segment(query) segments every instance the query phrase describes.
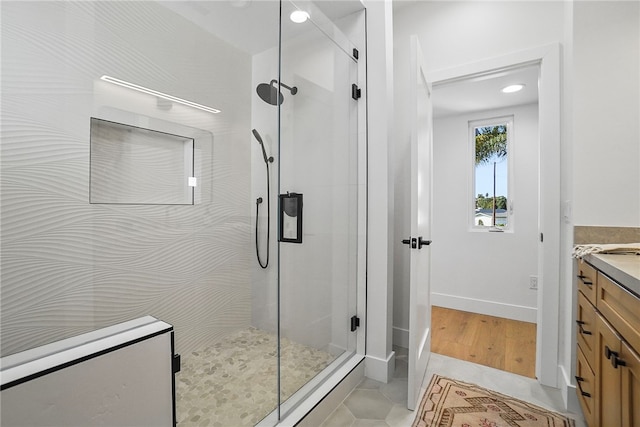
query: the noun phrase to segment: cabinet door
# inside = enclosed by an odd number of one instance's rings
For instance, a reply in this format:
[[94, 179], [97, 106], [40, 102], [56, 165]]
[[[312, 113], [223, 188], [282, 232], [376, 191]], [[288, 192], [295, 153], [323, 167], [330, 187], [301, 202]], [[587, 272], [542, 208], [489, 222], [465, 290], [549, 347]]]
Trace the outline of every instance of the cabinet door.
[[577, 350], [576, 373], [576, 377], [577, 385], [576, 389], [579, 403], [580, 403], [587, 426], [592, 427], [596, 426], [594, 419], [595, 403], [596, 399], [595, 392], [595, 376], [580, 347]]
[[621, 369], [614, 367], [613, 361], [615, 357], [621, 358], [621, 340], [615, 331], [601, 315], [597, 313], [596, 328], [596, 363], [594, 371], [596, 379], [596, 425], [604, 427], [621, 426]]
[[620, 368], [622, 375], [622, 393], [621, 397], [622, 405], [622, 427], [640, 427], [640, 357], [626, 342], [622, 342], [621, 357], [626, 366]]
[[596, 312], [594, 307], [583, 294], [582, 292], [578, 292], [577, 320], [577, 338], [578, 344], [583, 352], [587, 362], [592, 366], [594, 365], [595, 355], [595, 326]]

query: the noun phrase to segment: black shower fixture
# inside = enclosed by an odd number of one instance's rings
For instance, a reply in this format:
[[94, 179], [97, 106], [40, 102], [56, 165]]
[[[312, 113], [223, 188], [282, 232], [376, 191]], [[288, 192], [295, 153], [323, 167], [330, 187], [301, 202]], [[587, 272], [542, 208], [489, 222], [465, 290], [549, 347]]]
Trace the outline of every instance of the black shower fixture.
[[[274, 79], [269, 84], [265, 83], [262, 83], [257, 86], [256, 91], [260, 98], [271, 105], [280, 105], [284, 101], [284, 97], [278, 89], [278, 87], [273, 84], [278, 84], [278, 81]], [[279, 86], [283, 87], [289, 90], [293, 96], [296, 94], [298, 90], [295, 86], [291, 87], [283, 83], [280, 83]]]
[[262, 152], [266, 167], [266, 189], [267, 193], [266, 197], [267, 205], [267, 216], [266, 239], [266, 258], [264, 264], [260, 256], [258, 232], [259, 208], [263, 201], [263, 197], [258, 197], [256, 200], [256, 214], [255, 237], [255, 244], [257, 260], [261, 268], [266, 269], [269, 263], [270, 230], [270, 178], [269, 163], [273, 163], [274, 159], [272, 156], [267, 156], [263, 141], [259, 133], [255, 128], [251, 131], [261, 147]]
[[261, 147], [264, 161], [268, 166], [268, 163], [273, 163], [274, 159], [271, 155], [270, 157], [267, 156], [263, 141], [260, 135], [256, 129], [253, 129], [252, 132], [254, 136], [259, 143]]

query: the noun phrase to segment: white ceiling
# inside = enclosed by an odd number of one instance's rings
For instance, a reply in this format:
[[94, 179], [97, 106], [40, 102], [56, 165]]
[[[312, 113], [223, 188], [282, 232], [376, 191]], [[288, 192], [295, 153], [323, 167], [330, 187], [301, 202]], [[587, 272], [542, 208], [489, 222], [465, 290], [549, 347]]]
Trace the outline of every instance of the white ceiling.
[[279, 5], [273, 1], [231, 0], [227, 1], [161, 1], [160, 4], [194, 23], [198, 26], [244, 52], [251, 54], [262, 52], [277, 45], [278, 39]]
[[[327, 17], [333, 20], [336, 20], [361, 10], [365, 8], [364, 7], [360, 0], [315, 0], [314, 3]], [[296, 0], [292, 1], [296, 4]]]
[[[509, 70], [496, 72], [479, 76], [471, 77], [441, 84], [434, 84], [432, 95], [434, 117], [442, 117], [446, 116], [492, 109], [505, 108], [538, 102], [538, 65], [532, 65]], [[525, 88], [519, 92], [506, 94], [500, 91], [504, 87], [519, 83], [525, 84]]]
[[[277, 46], [279, 13], [278, 1], [273, 0], [215, 0], [211, 1], [162, 1], [161, 4], [242, 51], [252, 54], [256, 54]], [[529, 67], [497, 72], [489, 75], [478, 76], [433, 86], [433, 95], [434, 117], [441, 117], [449, 115], [535, 103], [538, 98], [537, 84], [538, 66]], [[312, 2], [326, 15], [333, 19], [339, 19], [364, 8], [359, 0], [316, 0]], [[505, 94], [499, 90], [513, 83], [526, 83], [525, 89], [519, 93]], [[394, 6], [399, 7], [411, 4], [412, 0], [394, 2]], [[302, 8], [309, 0], [293, 0], [293, 3]], [[283, 5], [287, 9], [295, 7], [286, 1]], [[287, 31], [295, 30], [295, 26], [287, 26]]]
[[[233, 46], [251, 55], [263, 52], [278, 45], [279, 2], [275, 0], [220, 0], [198, 1], [182, 1], [161, 1], [160, 4], [175, 12]], [[348, 15], [364, 8], [360, 0], [316, 0], [312, 2], [328, 17], [335, 20]], [[283, 2], [283, 16], [296, 5], [303, 10], [309, 0], [302, 0], [290, 2]], [[290, 25], [286, 28], [288, 35], [292, 34], [294, 27]], [[300, 26], [300, 32], [305, 30], [304, 26]]]

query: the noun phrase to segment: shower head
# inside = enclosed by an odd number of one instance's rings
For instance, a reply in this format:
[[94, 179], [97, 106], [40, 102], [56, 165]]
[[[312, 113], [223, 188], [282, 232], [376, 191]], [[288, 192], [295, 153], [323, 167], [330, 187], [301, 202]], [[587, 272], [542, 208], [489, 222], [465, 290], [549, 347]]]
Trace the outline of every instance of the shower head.
[[[280, 105], [284, 101], [284, 97], [282, 94], [274, 84], [279, 82], [274, 79], [269, 84], [265, 83], [262, 83], [257, 86], [256, 91], [260, 98], [271, 105]], [[280, 86], [284, 87], [290, 91], [292, 95], [296, 94], [298, 90], [295, 86], [291, 87], [280, 82]]]
[[267, 157], [267, 156], [263, 141], [260, 135], [256, 129], [253, 129], [252, 132], [254, 136], [259, 143], [261, 147], [264, 161], [268, 165], [269, 162], [273, 162], [273, 157]]

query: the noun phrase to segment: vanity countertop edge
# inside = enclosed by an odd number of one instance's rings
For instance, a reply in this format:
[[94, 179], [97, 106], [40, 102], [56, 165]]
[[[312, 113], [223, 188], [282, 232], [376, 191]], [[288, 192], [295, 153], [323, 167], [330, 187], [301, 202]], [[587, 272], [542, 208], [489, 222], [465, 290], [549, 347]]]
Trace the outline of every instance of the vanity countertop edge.
[[640, 256], [631, 254], [589, 254], [584, 256], [584, 260], [635, 294], [640, 297]]

